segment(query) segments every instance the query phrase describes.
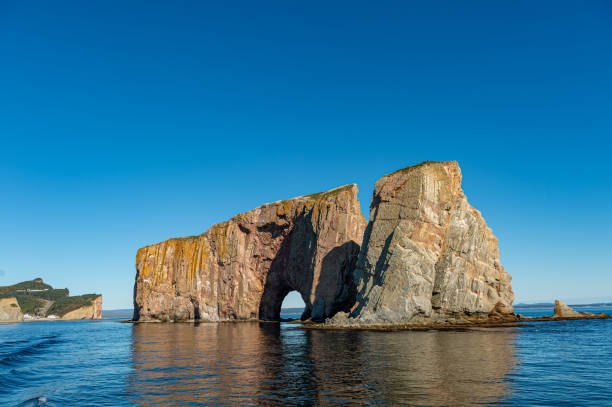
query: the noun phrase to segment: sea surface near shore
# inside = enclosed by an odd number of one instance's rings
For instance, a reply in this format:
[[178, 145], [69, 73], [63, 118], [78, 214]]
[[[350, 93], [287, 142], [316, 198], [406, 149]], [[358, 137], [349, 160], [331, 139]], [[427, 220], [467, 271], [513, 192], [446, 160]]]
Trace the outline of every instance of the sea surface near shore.
[[[612, 319], [545, 322], [535, 322], [521, 328], [477, 329], [453, 332], [388, 332], [303, 330], [290, 323], [125, 324], [114, 320], [41, 322], [34, 324], [0, 324], [0, 406], [84, 406], [287, 405], [486, 405], [535, 406], [566, 405], [605, 406], [612, 398]], [[552, 308], [516, 309], [525, 316], [552, 315]], [[581, 311], [612, 313], [612, 308], [580, 308]], [[300, 314], [284, 314], [284, 318], [297, 318]]]

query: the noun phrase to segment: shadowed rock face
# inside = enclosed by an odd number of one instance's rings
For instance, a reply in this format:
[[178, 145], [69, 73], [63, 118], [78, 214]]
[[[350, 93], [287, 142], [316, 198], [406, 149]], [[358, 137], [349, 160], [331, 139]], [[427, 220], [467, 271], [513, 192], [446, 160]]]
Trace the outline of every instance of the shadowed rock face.
[[[456, 162], [427, 162], [383, 176], [376, 184], [370, 211], [370, 221], [366, 230], [355, 276], [357, 291], [356, 302], [350, 315], [352, 323], [402, 323], [468, 315], [487, 315], [491, 312], [512, 313], [513, 294], [510, 283], [511, 278], [500, 263], [497, 240], [478, 211], [471, 207], [461, 189], [461, 172]], [[339, 314], [330, 323], [347, 324], [347, 314]]]
[[354, 302], [355, 292], [352, 277], [366, 223], [360, 210], [356, 185], [349, 185], [326, 192], [267, 204], [212, 227], [201, 236], [172, 239], [139, 249], [136, 261], [137, 272], [134, 292], [135, 320], [179, 321], [197, 319], [213, 321], [241, 319], [279, 319], [283, 299], [290, 291], [298, 290], [306, 305], [303, 318], [324, 319], [342, 310], [347, 311]]

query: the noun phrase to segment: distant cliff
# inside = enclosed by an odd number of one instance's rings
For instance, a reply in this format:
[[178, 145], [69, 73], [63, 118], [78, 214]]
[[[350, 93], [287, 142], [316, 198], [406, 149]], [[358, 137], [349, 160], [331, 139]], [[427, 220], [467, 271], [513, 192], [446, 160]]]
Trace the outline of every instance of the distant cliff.
[[[101, 319], [102, 296], [97, 294], [87, 294], [79, 296], [69, 296], [69, 289], [55, 289], [39, 278], [30, 281], [26, 281], [13, 285], [0, 287], [0, 320], [23, 320], [25, 315], [27, 319], [53, 318], [64, 319]], [[7, 308], [2, 306], [3, 302], [7, 304], [10, 299], [15, 299], [12, 303], [17, 303], [19, 316], [17, 319], [3, 318], [2, 310]], [[13, 317], [18, 314], [12, 313]]]
[[171, 239], [139, 250], [136, 259], [136, 276], [134, 304], [136, 320], [180, 321], [197, 319], [213, 321], [225, 320], [278, 319], [283, 299], [290, 291], [298, 290], [306, 305], [303, 317], [322, 320], [350, 307], [354, 301], [352, 275], [366, 223], [359, 206], [357, 185], [349, 185], [329, 191], [267, 204], [216, 225], [200, 236]]
[[93, 298], [82, 298], [82, 304], [76, 308], [72, 306], [72, 310], [60, 314], [62, 319], [70, 320], [85, 319], [101, 319], [102, 309], [102, 295], [98, 295]]

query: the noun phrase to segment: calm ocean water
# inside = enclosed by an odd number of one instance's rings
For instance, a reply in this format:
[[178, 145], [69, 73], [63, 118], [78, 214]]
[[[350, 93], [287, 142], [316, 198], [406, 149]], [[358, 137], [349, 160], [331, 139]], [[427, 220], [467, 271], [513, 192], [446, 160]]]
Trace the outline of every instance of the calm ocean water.
[[[460, 332], [358, 332], [301, 330], [287, 323], [167, 324], [130, 324], [104, 321], [23, 323], [0, 325], [0, 406], [120, 406], [253, 405], [442, 405], [597, 406], [612, 405], [612, 320], [595, 320], [534, 323], [532, 327], [491, 329]], [[525, 315], [550, 315], [553, 310], [516, 310]], [[610, 308], [597, 308], [590, 311], [612, 312]]]

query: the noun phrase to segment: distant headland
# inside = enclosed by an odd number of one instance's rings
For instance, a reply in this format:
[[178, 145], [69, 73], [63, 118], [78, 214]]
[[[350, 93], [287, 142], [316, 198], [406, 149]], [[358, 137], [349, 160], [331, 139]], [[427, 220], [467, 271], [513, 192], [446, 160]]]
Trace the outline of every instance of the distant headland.
[[[555, 303], [543, 302], [538, 303], [523, 303], [515, 304], [513, 308], [526, 309], [549, 308], [555, 307]], [[588, 307], [593, 308], [612, 307], [612, 302], [598, 302], [594, 303], [582, 303], [570, 304], [569, 306], [573, 308], [584, 308]]]
[[41, 277], [30, 281], [26, 281], [9, 286], [0, 286], [0, 322], [38, 321], [43, 320], [55, 320], [100, 319], [102, 308], [102, 294], [88, 294], [77, 296], [70, 296], [68, 288], [56, 289], [42, 281]]

